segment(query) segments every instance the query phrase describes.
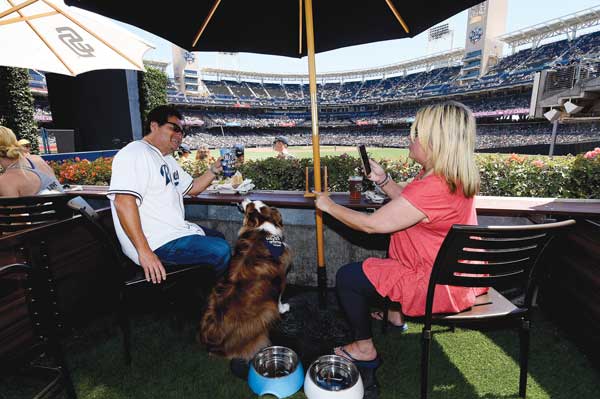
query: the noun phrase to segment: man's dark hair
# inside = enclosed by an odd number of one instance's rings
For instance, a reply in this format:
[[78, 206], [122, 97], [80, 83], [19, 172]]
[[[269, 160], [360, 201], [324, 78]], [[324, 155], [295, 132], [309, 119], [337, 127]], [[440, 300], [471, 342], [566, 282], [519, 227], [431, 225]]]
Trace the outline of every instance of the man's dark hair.
[[169, 105], [161, 105], [152, 109], [148, 114], [146, 118], [146, 122], [144, 126], [144, 131], [143, 135], [145, 136], [150, 133], [150, 126], [151, 122], [156, 122], [161, 126], [168, 122], [168, 117], [175, 117], [183, 121], [183, 117], [181, 113], [174, 107]]

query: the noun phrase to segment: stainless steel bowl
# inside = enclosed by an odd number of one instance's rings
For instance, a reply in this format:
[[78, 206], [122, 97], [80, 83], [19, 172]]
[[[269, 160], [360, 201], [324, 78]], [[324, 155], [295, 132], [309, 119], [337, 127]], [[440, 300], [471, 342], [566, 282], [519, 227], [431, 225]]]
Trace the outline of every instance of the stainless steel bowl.
[[263, 377], [272, 378], [276, 378], [288, 376], [294, 372], [298, 366], [299, 363], [297, 354], [292, 350], [286, 347], [278, 346], [272, 346], [263, 349], [255, 355], [252, 364], [257, 373]]
[[326, 355], [319, 358], [309, 367], [308, 376], [316, 386], [327, 391], [341, 391], [349, 389], [356, 385], [360, 379], [360, 375], [356, 366], [351, 362], [343, 357], [335, 355]]

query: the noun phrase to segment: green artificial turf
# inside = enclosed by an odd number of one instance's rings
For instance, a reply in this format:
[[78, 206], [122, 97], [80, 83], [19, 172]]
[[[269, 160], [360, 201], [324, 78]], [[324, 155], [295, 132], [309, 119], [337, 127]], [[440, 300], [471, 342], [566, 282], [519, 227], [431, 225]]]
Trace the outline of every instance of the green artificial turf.
[[[254, 397], [245, 382], [232, 376], [225, 360], [209, 356], [194, 340], [195, 324], [187, 321], [182, 330], [172, 329], [167, 316], [143, 315], [133, 319], [133, 365], [128, 367], [124, 365], [119, 331], [108, 319], [95, 323], [67, 340], [65, 346], [76, 387], [80, 399], [169, 398], [244, 398]], [[431, 398], [517, 398], [518, 382], [518, 343], [516, 333], [503, 331], [484, 333], [458, 329], [453, 333], [439, 327], [434, 337], [431, 358]], [[533, 324], [527, 398], [584, 398], [597, 399], [600, 395], [600, 375], [571, 342], [549, 321], [538, 320]], [[379, 323], [375, 323], [375, 342], [385, 362], [377, 374], [382, 385], [380, 398], [417, 398], [419, 394], [420, 334], [421, 325], [410, 321], [410, 330], [403, 334], [393, 331], [381, 336]], [[30, 383], [9, 379], [0, 383], [0, 398], [19, 399], [26, 390], [18, 388]], [[291, 398], [306, 398], [301, 391]]]

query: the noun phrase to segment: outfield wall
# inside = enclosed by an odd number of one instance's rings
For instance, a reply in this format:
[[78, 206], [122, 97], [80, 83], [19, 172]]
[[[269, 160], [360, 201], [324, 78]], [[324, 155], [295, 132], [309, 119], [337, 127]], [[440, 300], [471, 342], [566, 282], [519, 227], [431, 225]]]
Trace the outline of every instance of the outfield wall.
[[[548, 155], [550, 146], [550, 144], [537, 144], [535, 145], [516, 146], [497, 148], [489, 148], [476, 150], [479, 153], [510, 153], [534, 155]], [[592, 141], [576, 143], [562, 144], [556, 144], [554, 148], [554, 155], [563, 155], [574, 154], [572, 155], [583, 153], [592, 150], [597, 147], [600, 147], [600, 140], [596, 141]]]

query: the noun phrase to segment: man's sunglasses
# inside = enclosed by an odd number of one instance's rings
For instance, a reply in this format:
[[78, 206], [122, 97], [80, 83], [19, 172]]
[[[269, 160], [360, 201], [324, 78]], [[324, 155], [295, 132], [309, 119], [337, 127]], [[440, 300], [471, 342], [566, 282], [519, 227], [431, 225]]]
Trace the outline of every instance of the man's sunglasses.
[[165, 122], [165, 124], [169, 124], [174, 132], [183, 134], [183, 136], [186, 136], [187, 134], [186, 130], [178, 125], [178, 124], [170, 122]]

